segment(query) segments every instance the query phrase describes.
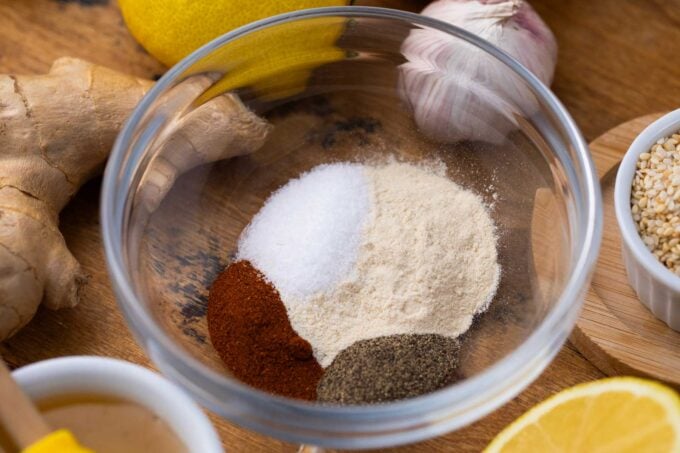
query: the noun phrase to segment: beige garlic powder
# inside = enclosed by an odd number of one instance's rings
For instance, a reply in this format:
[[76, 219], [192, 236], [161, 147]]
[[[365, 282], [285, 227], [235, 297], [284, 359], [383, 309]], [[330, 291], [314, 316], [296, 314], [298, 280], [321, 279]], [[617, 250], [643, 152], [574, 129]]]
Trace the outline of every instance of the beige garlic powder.
[[481, 198], [472, 192], [462, 188], [446, 177], [444, 165], [417, 166], [410, 164], [393, 162], [382, 166], [365, 166], [364, 171], [370, 190], [371, 210], [366, 221], [354, 267], [345, 279], [327, 290], [302, 298], [284, 298], [293, 329], [313, 346], [315, 357], [326, 368], [340, 351], [360, 340], [386, 335], [414, 333], [442, 335], [456, 337], [468, 330], [474, 315], [485, 310], [496, 293], [501, 271], [497, 257], [497, 241], [494, 224]]

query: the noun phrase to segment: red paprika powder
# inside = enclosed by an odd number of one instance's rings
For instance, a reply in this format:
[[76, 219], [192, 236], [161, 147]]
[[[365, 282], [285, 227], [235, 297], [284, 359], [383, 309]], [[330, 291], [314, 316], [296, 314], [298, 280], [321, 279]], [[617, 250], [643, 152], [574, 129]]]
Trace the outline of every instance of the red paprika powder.
[[207, 316], [210, 339], [218, 354], [235, 377], [252, 386], [265, 391], [293, 398], [316, 400], [316, 387], [324, 371], [313, 356], [311, 345], [294, 331], [287, 316], [287, 312], [278, 292], [249, 261], [237, 261], [229, 266], [217, 278], [210, 289]]

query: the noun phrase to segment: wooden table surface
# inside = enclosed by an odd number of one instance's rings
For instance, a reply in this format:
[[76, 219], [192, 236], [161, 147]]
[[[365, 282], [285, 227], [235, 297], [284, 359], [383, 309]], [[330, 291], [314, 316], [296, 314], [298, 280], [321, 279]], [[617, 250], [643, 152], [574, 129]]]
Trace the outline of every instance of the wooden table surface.
[[[648, 113], [680, 107], [680, 0], [535, 0], [531, 2], [557, 35], [560, 53], [553, 89], [575, 118], [587, 139], [591, 140], [617, 124]], [[0, 72], [26, 73], [45, 72], [54, 58], [67, 55], [80, 57], [140, 76], [152, 78], [162, 73], [164, 68], [135, 43], [126, 30], [114, 1], [98, 0], [65, 1], [43, 0], [0, 0]], [[56, 312], [41, 309], [31, 325], [0, 347], [0, 352], [13, 367], [52, 357], [79, 354], [111, 354], [106, 345], [110, 337], [117, 336], [117, 357], [148, 365], [148, 360], [129, 334], [118, 311], [113, 308], [111, 290], [106, 277], [98, 225], [98, 204], [99, 182], [94, 181], [86, 185], [62, 214], [62, 227], [70, 249], [92, 274], [83, 302], [75, 309]], [[557, 391], [577, 383], [604, 376], [568, 343], [552, 364], [535, 383], [507, 405], [469, 427], [442, 437], [391, 451], [480, 451], [497, 432], [531, 406]], [[230, 452], [293, 452], [296, 446], [273, 440], [213, 418]], [[357, 3], [417, 10], [424, 4], [415, 0], [366, 0]]]

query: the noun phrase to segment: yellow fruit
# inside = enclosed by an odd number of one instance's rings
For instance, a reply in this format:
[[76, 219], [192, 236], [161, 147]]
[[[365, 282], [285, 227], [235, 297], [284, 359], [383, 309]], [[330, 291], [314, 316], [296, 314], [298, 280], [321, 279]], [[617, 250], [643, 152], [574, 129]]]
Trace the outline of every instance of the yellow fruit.
[[251, 88], [263, 99], [278, 99], [295, 94], [303, 90], [313, 70], [321, 65], [343, 59], [346, 53], [335, 45], [344, 28], [345, 20], [337, 17], [321, 17], [298, 22], [285, 23], [248, 34], [214, 52], [207, 58], [197, 63], [191, 68], [191, 72], [220, 72], [224, 76], [204, 95], [203, 100], [228, 91], [246, 87]]
[[[119, 0], [119, 5], [124, 19], [131, 33], [148, 52], [168, 66], [172, 66], [194, 50], [211, 40], [236, 28], [254, 21], [286, 12], [316, 7], [347, 5], [348, 0], [264, 0], [260, 1], [248, 0]], [[307, 39], [313, 40], [314, 36], [307, 35]]]
[[561, 392], [534, 407], [502, 431], [486, 449], [484, 453], [539, 452], [587, 453], [591, 452], [632, 453], [680, 452], [680, 396], [671, 389], [652, 381], [636, 378], [623, 377], [605, 379], [572, 387]]
[[[344, 57], [344, 52], [335, 45], [343, 30], [345, 21], [338, 18], [316, 18], [299, 22], [287, 23], [249, 34], [222, 48], [207, 61], [199, 62], [197, 69], [215, 70], [225, 73], [225, 77], [218, 86], [212, 88], [207, 97], [238, 88], [250, 87], [265, 98], [274, 99], [296, 94], [304, 89], [312, 70], [325, 63], [336, 61]], [[350, 0], [267, 0], [263, 1], [243, 0], [118, 0], [125, 21], [132, 34], [148, 52], [170, 67], [205, 43], [233, 29], [259, 19], [290, 11], [314, 7], [346, 5]]]

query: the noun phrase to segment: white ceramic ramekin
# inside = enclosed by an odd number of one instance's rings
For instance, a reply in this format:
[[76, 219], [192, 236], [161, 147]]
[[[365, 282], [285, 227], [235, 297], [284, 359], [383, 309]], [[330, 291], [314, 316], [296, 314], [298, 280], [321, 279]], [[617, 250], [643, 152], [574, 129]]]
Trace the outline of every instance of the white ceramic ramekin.
[[15, 370], [12, 374], [22, 388], [32, 399], [37, 400], [68, 394], [94, 394], [115, 397], [139, 404], [152, 411], [167, 423], [187, 447], [190, 453], [223, 453], [223, 449], [219, 438], [209, 420], [196, 403], [192, 400], [180, 389], [158, 374], [139, 366], [124, 361], [108, 358], [89, 356], [73, 356], [42, 361]]
[[651, 310], [653, 314], [674, 329], [680, 331], [680, 278], [663, 265], [647, 248], [637, 232], [632, 216], [630, 204], [631, 188], [638, 158], [641, 153], [647, 152], [658, 139], [666, 137], [680, 129], [680, 108], [662, 117], [648, 126], [631, 144], [622, 161], [617, 174], [615, 188], [615, 210], [622, 237], [622, 253], [629, 282], [637, 294], [640, 301]]

